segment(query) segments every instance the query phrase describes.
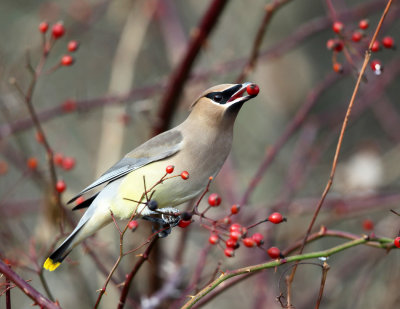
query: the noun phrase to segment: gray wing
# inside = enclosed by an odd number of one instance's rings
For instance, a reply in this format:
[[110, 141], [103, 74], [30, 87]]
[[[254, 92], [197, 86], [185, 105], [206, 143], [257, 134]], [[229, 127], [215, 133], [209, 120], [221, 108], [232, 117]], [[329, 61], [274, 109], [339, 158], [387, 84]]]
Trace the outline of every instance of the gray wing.
[[158, 161], [171, 156], [177, 153], [181, 149], [183, 137], [180, 131], [176, 129], [172, 129], [154, 137], [127, 154], [125, 157], [110, 168], [95, 181], [70, 200], [68, 203], [75, 201], [79, 197], [88, 191], [102, 184], [111, 182], [123, 176], [152, 162]]

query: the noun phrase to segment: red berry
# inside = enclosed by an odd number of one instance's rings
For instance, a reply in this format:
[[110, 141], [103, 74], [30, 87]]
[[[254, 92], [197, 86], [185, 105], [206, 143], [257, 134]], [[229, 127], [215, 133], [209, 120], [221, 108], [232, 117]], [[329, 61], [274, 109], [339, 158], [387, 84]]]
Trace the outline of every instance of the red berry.
[[343, 23], [338, 21], [337, 21], [333, 23], [332, 28], [335, 33], [341, 33], [344, 27]]
[[236, 242], [240, 237], [241, 239], [242, 233], [239, 231], [233, 230], [235, 231], [231, 231], [230, 234], [230, 238], [235, 240]]
[[235, 223], [231, 225], [229, 230], [231, 231], [229, 232], [236, 231], [240, 231], [242, 227], [241, 226], [240, 224], [236, 223]]
[[52, 36], [56, 39], [60, 38], [61, 37], [65, 34], [65, 29], [63, 23], [59, 22], [57, 22], [57, 23], [53, 25], [52, 30]]
[[218, 243], [219, 239], [218, 235], [216, 234], [211, 234], [209, 238], [209, 243], [214, 245]]
[[388, 36], [387, 36], [382, 39], [382, 45], [386, 48], [391, 49], [389, 48], [394, 48], [394, 39], [392, 37]]
[[224, 254], [228, 257], [233, 257], [234, 255], [234, 249], [232, 248], [227, 248], [224, 250]]
[[276, 212], [270, 215], [268, 219], [271, 223], [278, 224], [282, 222], [284, 220], [282, 215], [280, 213]]
[[400, 237], [396, 237], [394, 240], [394, 245], [398, 248], [400, 248]]
[[267, 251], [268, 255], [273, 259], [279, 258], [281, 255], [281, 254], [280, 250], [276, 247], [270, 247]]
[[326, 44], [327, 49], [329, 50], [333, 50], [337, 52], [339, 52], [343, 50], [344, 46], [343, 42], [341, 40], [337, 39], [329, 39]]
[[128, 228], [132, 230], [132, 231], [136, 230], [139, 224], [138, 223], [136, 220], [133, 220], [128, 223]]
[[69, 170], [73, 169], [75, 165], [76, 162], [74, 158], [72, 157], [65, 157], [62, 162], [62, 167], [63, 169], [68, 171]]
[[370, 231], [374, 229], [374, 224], [372, 220], [366, 219], [363, 222], [363, 229], [367, 231]]
[[375, 74], [379, 75], [383, 71], [383, 67], [380, 60], [376, 59], [374, 60], [372, 60], [370, 64], [371, 69], [375, 72]]
[[334, 47], [336, 43], [335, 44], [336, 40], [334, 39], [330, 39], [326, 42], [326, 46], [328, 50], [332, 50]]
[[74, 58], [70, 55], [64, 55], [61, 59], [60, 64], [64, 66], [71, 66], [74, 62]]
[[333, 70], [337, 73], [342, 73], [343, 71], [343, 67], [339, 62], [338, 64], [337, 62], [333, 64]]
[[259, 246], [263, 244], [263, 238], [264, 238], [262, 234], [258, 233], [256, 233], [252, 235], [252, 239], [254, 240], [258, 247]]
[[54, 153], [53, 159], [54, 163], [59, 166], [62, 166], [63, 160], [63, 155], [60, 153], [56, 153], [55, 155]]
[[178, 224], [179, 227], [184, 228], [185, 228], [190, 225], [192, 221], [190, 220], [180, 220]]
[[75, 204], [78, 205], [79, 205], [85, 201], [85, 198], [82, 196], [78, 197], [75, 201]]
[[172, 165], [170, 165], [166, 167], [166, 173], [171, 174], [174, 170], [174, 166]]
[[69, 42], [67, 47], [68, 51], [73, 52], [75, 52], [79, 47], [79, 42], [78, 42], [74, 40], [73, 40]]
[[372, 45], [371, 50], [372, 52], [376, 52], [380, 50], [380, 45], [379, 41], [374, 41], [374, 43]]
[[34, 170], [36, 169], [38, 165], [38, 161], [37, 158], [33, 157], [29, 157], [27, 161], [27, 165], [29, 169]]
[[36, 131], [36, 133], [35, 137], [38, 143], [43, 144], [44, 140], [44, 138], [43, 134], [42, 134], [38, 131]]
[[257, 244], [256, 243], [253, 238], [245, 238], [242, 240], [244, 245], [247, 247], [253, 247]]
[[344, 43], [340, 40], [337, 40], [335, 43], [334, 49], [336, 52], [340, 52], [342, 51], [344, 47]]
[[65, 112], [71, 112], [75, 110], [76, 110], [77, 104], [75, 100], [71, 99], [66, 99], [62, 104], [62, 110]]
[[247, 93], [252, 96], [257, 95], [259, 92], [259, 86], [255, 84], [251, 84], [246, 87], [246, 89]]
[[185, 180], [189, 179], [189, 173], [187, 171], [183, 171], [181, 174], [181, 178]]
[[231, 206], [231, 214], [235, 214], [239, 213], [240, 207], [239, 205], [235, 204]]
[[223, 222], [222, 223], [227, 225], [231, 223], [231, 219], [228, 215], [227, 217], [225, 217], [221, 220], [219, 220]]
[[364, 19], [360, 21], [359, 24], [359, 28], [364, 30], [368, 28], [369, 26], [369, 21], [366, 19]]
[[40, 23], [38, 27], [39, 31], [44, 34], [45, 33], [46, 33], [49, 27], [49, 24], [46, 22], [44, 21]]
[[66, 185], [64, 181], [62, 180], [58, 180], [56, 184], [56, 190], [60, 193], [64, 192], [66, 188]]
[[213, 207], [216, 207], [220, 205], [221, 203], [221, 199], [219, 195], [215, 193], [213, 193], [209, 196], [208, 200], [208, 204]]
[[226, 246], [229, 248], [236, 248], [237, 244], [237, 240], [230, 238], [227, 240], [226, 241]]
[[354, 31], [352, 35], [352, 39], [354, 42], [358, 42], [362, 39], [362, 35], [360, 31]]

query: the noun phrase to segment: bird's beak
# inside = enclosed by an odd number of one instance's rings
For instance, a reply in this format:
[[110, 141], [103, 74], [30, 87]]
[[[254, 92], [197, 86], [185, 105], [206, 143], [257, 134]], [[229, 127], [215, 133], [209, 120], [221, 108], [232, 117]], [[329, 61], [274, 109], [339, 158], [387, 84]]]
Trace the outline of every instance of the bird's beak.
[[230, 97], [230, 98], [227, 102], [227, 104], [232, 105], [239, 103], [243, 104], [245, 102], [257, 96], [259, 91], [259, 89], [257, 85], [253, 83], [247, 82], [242, 84], [238, 84], [224, 91], [225, 92], [229, 93]]

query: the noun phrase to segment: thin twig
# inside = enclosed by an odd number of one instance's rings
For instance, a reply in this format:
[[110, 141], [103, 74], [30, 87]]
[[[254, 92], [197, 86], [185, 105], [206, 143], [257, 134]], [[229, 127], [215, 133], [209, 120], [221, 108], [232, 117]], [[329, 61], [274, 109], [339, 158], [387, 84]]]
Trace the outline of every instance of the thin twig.
[[125, 303], [129, 290], [131, 284], [133, 279], [138, 271], [142, 265], [148, 258], [151, 251], [153, 247], [156, 243], [159, 238], [158, 236], [157, 236], [152, 239], [144, 253], [140, 256], [140, 258], [136, 263], [131, 272], [126, 276], [126, 280], [123, 284], [123, 288], [121, 292], [120, 299], [118, 305], [118, 309], [122, 309], [124, 307]]
[[319, 309], [322, 298], [325, 285], [327, 274], [330, 268], [328, 264], [324, 261], [322, 269], [322, 274], [320, 288], [318, 298], [316, 304], [315, 309]]
[[56, 304], [52, 302], [40, 293], [24, 280], [4, 263], [1, 259], [0, 262], [0, 273], [2, 273], [11, 281], [18, 287], [20, 288], [23, 293], [24, 293], [30, 298], [35, 301], [35, 303], [45, 308], [52, 309], [59, 309], [60, 307]]
[[258, 29], [252, 48], [250, 55], [247, 61], [240, 74], [236, 80], [236, 83], [242, 83], [248, 74], [253, 71], [256, 65], [259, 55], [259, 51], [267, 29], [267, 27], [276, 11], [291, 0], [275, 0], [274, 2], [270, 3], [265, 6], [265, 14], [263, 19]]
[[[6, 279], [6, 286], [5, 284], [6, 292], [6, 309], [11, 309], [11, 289], [10, 280], [7, 276]], [[11, 269], [11, 265], [7, 265], [10, 269]]]
[[53, 151], [49, 143], [36, 112], [32, 102], [34, 92], [38, 79], [46, 58], [48, 54], [43, 53], [38, 65], [35, 70], [31, 63], [29, 53], [27, 53], [27, 63], [26, 65], [32, 76], [29, 86], [26, 92], [23, 92], [21, 88], [15, 79], [12, 79], [11, 82], [24, 97], [24, 101], [37, 132], [41, 139], [41, 143], [46, 151], [46, 155], [48, 166], [50, 173], [50, 183], [51, 189], [55, 203], [61, 211], [61, 216], [59, 224], [61, 233], [63, 233], [63, 219], [65, 210], [61, 202], [61, 197], [59, 193], [56, 188], [57, 178], [55, 166], [53, 158]]

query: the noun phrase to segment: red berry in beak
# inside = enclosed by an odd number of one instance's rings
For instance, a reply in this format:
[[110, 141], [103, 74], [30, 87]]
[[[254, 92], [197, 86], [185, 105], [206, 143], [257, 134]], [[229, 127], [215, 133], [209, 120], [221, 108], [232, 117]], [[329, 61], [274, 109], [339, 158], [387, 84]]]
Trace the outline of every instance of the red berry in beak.
[[251, 84], [247, 86], [246, 90], [249, 95], [257, 95], [259, 93], [259, 89], [258, 85], [254, 84]]

